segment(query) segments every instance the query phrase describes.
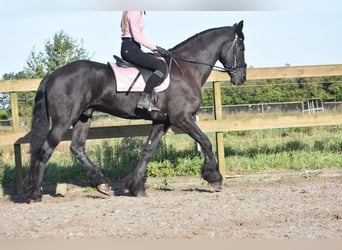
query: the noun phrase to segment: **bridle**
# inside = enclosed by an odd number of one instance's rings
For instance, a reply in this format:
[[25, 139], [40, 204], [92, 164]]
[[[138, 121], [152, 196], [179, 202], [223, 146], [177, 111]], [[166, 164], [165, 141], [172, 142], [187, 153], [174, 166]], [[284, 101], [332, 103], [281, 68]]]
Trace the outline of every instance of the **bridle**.
[[232, 44], [232, 45], [228, 51], [228, 55], [232, 49], [233, 51], [233, 64], [229, 67], [225, 67], [224, 70], [226, 72], [234, 71], [239, 68], [247, 68], [247, 64], [246, 63], [238, 64], [237, 61], [237, 48], [238, 50], [237, 40], [242, 41], [242, 39], [237, 36], [236, 36]]
[[247, 68], [247, 64], [246, 63], [238, 64], [237, 61], [237, 52], [238, 46], [237, 41], [242, 39], [237, 36], [236, 36], [232, 44], [227, 53], [232, 53], [233, 57], [233, 62], [230, 67], [226, 67], [224, 64], [224, 67], [219, 66], [202, 62], [191, 60], [186, 59], [172, 56], [170, 52], [169, 55], [170, 59], [169, 66], [169, 72], [171, 72], [172, 63], [174, 63], [179, 71], [182, 75], [181, 79], [177, 81], [180, 81], [184, 76], [184, 74], [181, 69], [177, 61], [187, 62], [188, 63], [200, 65], [204, 65], [218, 70], [222, 72], [227, 72], [230, 74], [235, 74], [236, 69], [241, 68]]

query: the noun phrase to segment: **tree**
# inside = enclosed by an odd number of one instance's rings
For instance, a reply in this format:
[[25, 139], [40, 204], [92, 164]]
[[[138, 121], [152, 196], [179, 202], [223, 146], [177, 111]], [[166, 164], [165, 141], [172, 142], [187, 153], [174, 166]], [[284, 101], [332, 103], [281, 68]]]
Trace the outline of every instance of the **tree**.
[[78, 42], [69, 36], [62, 30], [54, 35], [52, 39], [47, 41], [44, 48], [45, 48], [44, 52], [40, 52], [36, 53], [34, 49], [32, 50], [29, 58], [27, 61], [27, 67], [23, 70], [32, 78], [39, 78], [43, 77], [47, 74], [50, 73], [64, 65], [76, 60], [83, 59], [89, 59], [88, 53], [83, 47], [83, 40], [80, 42]]
[[[44, 43], [44, 51], [36, 52], [34, 48], [32, 50], [27, 61], [27, 66], [21, 71], [17, 73], [7, 73], [2, 76], [3, 80], [22, 79], [37, 78], [41, 78], [59, 68], [73, 61], [81, 59], [90, 59], [87, 51], [83, 47], [83, 39], [79, 42], [68, 35], [63, 30], [58, 32], [49, 40]], [[18, 93], [19, 105], [19, 116], [29, 116], [31, 113], [34, 96], [34, 92]], [[6, 97], [6, 94], [2, 94], [0, 100], [0, 107], [7, 107], [9, 106], [9, 97]], [[3, 101], [8, 102], [8, 103], [4, 103]]]
[[8, 110], [10, 106], [9, 104], [10, 102], [10, 98], [9, 94], [4, 93], [0, 93], [0, 110], [2, 109], [6, 110], [6, 109]]
[[[227, 84], [222, 84], [221, 95], [223, 105], [232, 105], [243, 104], [260, 103], [279, 102], [302, 101], [313, 98], [320, 98], [324, 101], [342, 101], [342, 76], [331, 76], [329, 77], [313, 77], [309, 78], [287, 79], [288, 78], [280, 79], [252, 80], [240, 86], [235, 86]], [[213, 93], [211, 88], [203, 89], [201, 106], [213, 106]]]

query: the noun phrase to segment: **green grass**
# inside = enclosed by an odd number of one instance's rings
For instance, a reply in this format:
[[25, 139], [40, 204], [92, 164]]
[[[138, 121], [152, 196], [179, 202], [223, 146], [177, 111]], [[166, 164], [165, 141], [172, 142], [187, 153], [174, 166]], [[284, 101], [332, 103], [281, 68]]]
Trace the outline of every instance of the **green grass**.
[[[230, 174], [238, 174], [268, 172], [280, 172], [296, 170], [306, 170], [337, 167], [342, 167], [342, 126], [333, 126], [329, 127], [305, 128], [231, 132], [224, 133], [226, 170]], [[197, 150], [194, 141], [186, 135], [165, 135], [162, 141], [148, 166], [147, 177], [199, 176], [203, 158]], [[105, 176], [111, 179], [118, 179], [127, 175], [134, 167], [139, 159], [139, 153], [145, 143], [146, 137], [129, 138], [106, 140], [91, 140], [87, 142], [87, 152], [90, 159], [101, 169]], [[60, 182], [84, 182], [84, 169], [80, 164], [71, 154], [69, 150], [69, 143], [62, 143], [54, 153], [45, 172], [44, 181], [53, 183]], [[15, 185], [15, 173], [12, 147], [0, 148], [0, 182], [4, 185]], [[24, 175], [28, 173], [29, 154], [23, 152]], [[213, 143], [215, 137], [214, 133], [209, 133], [209, 138]], [[26, 145], [22, 151], [29, 151]]]
[[342, 149], [342, 129], [338, 126], [333, 127], [307, 128], [286, 129], [255, 131], [248, 131], [241, 133], [232, 133], [226, 134], [225, 143], [225, 150], [227, 170], [228, 172], [241, 174], [246, 173], [283, 171], [296, 170], [317, 169], [335, 167], [342, 167], [342, 159], [341, 155]]

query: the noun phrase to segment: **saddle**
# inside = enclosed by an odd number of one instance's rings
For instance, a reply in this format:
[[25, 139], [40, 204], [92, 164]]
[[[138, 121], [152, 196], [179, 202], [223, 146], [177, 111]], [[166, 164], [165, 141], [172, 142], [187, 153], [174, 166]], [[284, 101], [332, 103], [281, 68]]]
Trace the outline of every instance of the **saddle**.
[[[108, 65], [112, 68], [116, 82], [117, 92], [127, 92], [125, 93], [134, 92], [143, 92], [146, 84], [147, 79], [152, 75], [152, 71], [142, 67], [138, 66], [126, 61], [123, 59], [115, 55], [113, 55], [116, 62], [108, 62]], [[168, 72], [167, 76], [163, 83], [158, 86], [153, 90], [156, 92], [160, 92], [166, 90], [170, 82]], [[165, 60], [164, 61], [166, 64]]]
[[133, 67], [137, 67], [137, 66], [129, 62], [128, 62], [121, 58], [115, 55], [113, 55], [114, 59], [116, 60], [116, 64], [120, 67], [126, 68]]

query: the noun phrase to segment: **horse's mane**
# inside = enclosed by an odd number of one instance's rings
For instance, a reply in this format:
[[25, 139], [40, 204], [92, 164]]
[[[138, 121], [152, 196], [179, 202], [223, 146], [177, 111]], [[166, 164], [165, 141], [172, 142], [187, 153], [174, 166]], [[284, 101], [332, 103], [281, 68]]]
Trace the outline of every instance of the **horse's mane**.
[[170, 51], [174, 51], [185, 46], [186, 45], [191, 43], [207, 34], [212, 32], [215, 31], [222, 29], [228, 28], [232, 28], [233, 27], [223, 26], [225, 27], [212, 28], [201, 32], [194, 35], [182, 42], [173, 47], [174, 48], [169, 49]]

